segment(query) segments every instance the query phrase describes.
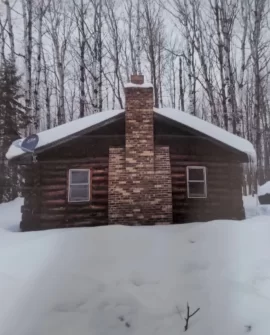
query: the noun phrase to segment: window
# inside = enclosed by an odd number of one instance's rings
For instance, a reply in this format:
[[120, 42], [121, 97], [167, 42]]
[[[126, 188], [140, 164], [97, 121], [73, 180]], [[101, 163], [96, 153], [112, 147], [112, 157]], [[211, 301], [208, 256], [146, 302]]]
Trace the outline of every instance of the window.
[[90, 201], [90, 170], [86, 169], [72, 169], [70, 170], [69, 171], [69, 184], [68, 201], [71, 202], [85, 202]]
[[206, 174], [206, 167], [192, 166], [188, 166], [187, 169], [187, 190], [188, 198], [206, 198], [207, 196]]

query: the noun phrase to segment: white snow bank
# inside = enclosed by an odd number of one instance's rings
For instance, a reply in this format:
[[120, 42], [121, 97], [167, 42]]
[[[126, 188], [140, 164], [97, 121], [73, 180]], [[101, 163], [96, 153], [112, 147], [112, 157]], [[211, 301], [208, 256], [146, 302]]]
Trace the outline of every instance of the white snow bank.
[[[107, 120], [125, 111], [121, 110], [112, 110], [110, 111], [106, 111], [87, 116], [67, 123], [45, 131], [38, 133], [39, 139], [38, 144], [36, 148], [40, 148], [49, 144], [57, 141], [64, 138], [77, 133], [92, 126]], [[6, 158], [9, 159], [22, 155], [24, 151], [12, 144], [6, 154]]]
[[241, 152], [246, 153], [250, 157], [253, 162], [256, 162], [256, 153], [254, 148], [252, 144], [248, 141], [240, 137], [228, 132], [223, 129], [216, 126], [199, 118], [178, 110], [168, 108], [164, 108], [160, 109], [154, 108], [155, 112], [159, 114], [169, 118], [195, 130], [196, 130], [225, 144]]
[[270, 205], [261, 205], [259, 202], [257, 195], [252, 196], [250, 195], [248, 196], [244, 196], [243, 198], [246, 216], [247, 218], [251, 218], [255, 216], [262, 215], [269, 215], [270, 217]]
[[134, 87], [139, 88], [152, 88], [153, 86], [153, 84], [151, 83], [135, 84], [133, 83], [128, 83], [123, 86], [126, 88], [130, 88]]
[[[105, 335], [184, 334], [186, 302], [190, 303], [191, 313], [199, 306], [201, 310], [191, 319], [188, 331], [188, 335], [234, 335], [245, 334], [250, 326], [252, 334], [265, 335], [270, 327], [269, 311], [270, 307], [270, 232], [269, 217], [261, 216], [244, 221], [217, 221], [184, 225], [147, 227], [129, 227], [111, 226], [95, 228], [79, 228], [26, 233], [15, 233], [5, 230], [0, 230], [0, 294], [1, 298], [0, 335], [30, 335], [75, 335]], [[0, 217], [18, 215], [20, 200], [16, 200], [8, 213], [4, 205], [0, 206]]]
[[259, 187], [258, 192], [258, 196], [262, 196], [268, 194], [270, 194], [270, 181], [269, 181], [264, 184], [260, 186]]
[[21, 213], [20, 209], [23, 203], [23, 198], [18, 198], [13, 201], [6, 203], [4, 203], [0, 204], [0, 230], [3, 229], [11, 231], [19, 231], [19, 224], [21, 220]]

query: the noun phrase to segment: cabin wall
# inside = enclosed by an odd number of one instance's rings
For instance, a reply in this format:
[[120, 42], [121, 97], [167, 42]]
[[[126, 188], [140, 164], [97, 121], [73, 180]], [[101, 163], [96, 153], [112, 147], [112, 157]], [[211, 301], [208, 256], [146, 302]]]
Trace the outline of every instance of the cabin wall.
[[[109, 148], [125, 148], [125, 123], [124, 119], [92, 133], [58, 146], [38, 155], [38, 163], [31, 163], [26, 161], [21, 169], [25, 181], [22, 191], [25, 201], [22, 210], [22, 217], [21, 226], [22, 230], [32, 230], [67, 227], [104, 225], [108, 224], [108, 190]], [[244, 219], [244, 212], [241, 190], [242, 180], [242, 168], [243, 156], [216, 145], [202, 137], [195, 136], [185, 129], [182, 130], [155, 119], [155, 147], [169, 147], [170, 155], [172, 196], [173, 206], [173, 223], [180, 223], [199, 221], [205, 221], [217, 219]], [[72, 168], [90, 168], [92, 173], [92, 184], [91, 188], [92, 198], [90, 202], [74, 204], [68, 203], [68, 171]], [[186, 167], [190, 165], [198, 165], [207, 167], [207, 183], [208, 195], [206, 199], [188, 199], [187, 190]]]
[[[171, 153], [172, 185], [173, 211], [173, 221], [176, 223], [200, 221], [206, 221], [220, 219], [245, 219], [241, 189], [241, 180], [242, 172], [241, 165], [237, 164], [222, 162], [215, 162], [206, 159], [207, 157], [199, 159], [195, 156], [184, 156]], [[187, 191], [187, 166], [205, 166], [206, 170], [207, 198], [188, 198]]]
[[[173, 136], [173, 129], [170, 137], [161, 135], [156, 137], [156, 143], [170, 146], [170, 151], [172, 186], [173, 212], [173, 223], [182, 223], [198, 221], [206, 221], [220, 219], [244, 219], [245, 217], [242, 196], [242, 165], [241, 161], [242, 157], [238, 157], [235, 153], [232, 153], [202, 138], [195, 137], [188, 134], [181, 134], [181, 136]], [[206, 167], [207, 183], [207, 198], [188, 198], [187, 191], [187, 166], [202, 166]], [[163, 128], [164, 131], [170, 131]]]
[[[107, 131], [106, 136], [104, 133], [96, 132], [90, 136], [86, 135], [78, 139], [50, 150], [45, 153], [38, 155], [38, 163], [27, 164], [23, 167], [24, 185], [22, 190], [25, 201], [22, 207], [22, 213], [21, 230], [33, 230], [68, 227], [105, 225], [108, 224], [108, 169], [109, 149], [110, 145], [119, 146], [123, 146], [124, 142], [124, 137], [121, 133], [124, 129], [123, 123], [121, 128], [111, 126], [102, 131]], [[91, 169], [91, 188], [90, 192], [91, 196], [90, 202], [82, 203], [68, 203], [68, 177], [69, 169]]]

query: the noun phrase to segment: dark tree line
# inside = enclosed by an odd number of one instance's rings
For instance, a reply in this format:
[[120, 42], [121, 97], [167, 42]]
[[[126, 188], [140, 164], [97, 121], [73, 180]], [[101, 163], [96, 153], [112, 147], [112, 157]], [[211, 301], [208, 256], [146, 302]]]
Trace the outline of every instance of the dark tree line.
[[[167, 107], [178, 108], [215, 124], [252, 142], [257, 150], [258, 180], [260, 184], [270, 179], [270, 82], [269, 78], [270, 44], [270, 35], [269, 18], [270, 0], [170, 0], [166, 1], [154, 0], [44, 0], [37, 2], [30, 0], [4, 0], [5, 11], [0, 19], [0, 49], [1, 61], [1, 71], [7, 66], [8, 62], [12, 63], [22, 77], [18, 81], [18, 96], [16, 100], [30, 122], [25, 126], [18, 121], [17, 130], [19, 136], [46, 129], [102, 110], [124, 108], [125, 100], [123, 88], [132, 73], [143, 73], [148, 81], [153, 82], [155, 96], [154, 103], [157, 108]], [[249, 167], [245, 167], [244, 192], [250, 193], [256, 183], [253, 172]], [[12, 139], [5, 131], [6, 140], [1, 136], [1, 148]]]

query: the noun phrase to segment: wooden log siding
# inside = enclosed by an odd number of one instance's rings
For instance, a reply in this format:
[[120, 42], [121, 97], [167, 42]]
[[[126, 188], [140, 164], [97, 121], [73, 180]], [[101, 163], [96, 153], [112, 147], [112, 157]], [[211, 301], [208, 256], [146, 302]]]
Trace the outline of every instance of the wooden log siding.
[[[22, 219], [21, 226], [23, 230], [28, 230], [108, 224], [108, 169], [109, 147], [125, 147], [125, 124], [124, 119], [93, 133], [52, 148], [39, 154], [37, 164], [31, 164], [27, 160], [19, 162], [26, 164], [22, 169], [25, 182], [22, 191], [25, 201], [22, 210]], [[241, 165], [245, 158], [237, 153], [217, 145], [201, 137], [196, 136], [188, 131], [155, 119], [155, 146], [170, 146], [172, 191], [173, 201], [173, 223], [180, 223], [196, 221], [206, 221], [214, 219], [243, 219], [244, 215], [241, 191], [242, 176]], [[72, 168], [89, 168], [92, 172], [92, 198], [90, 203], [70, 204], [67, 198], [68, 170]], [[208, 194], [206, 199], [187, 199], [186, 167], [196, 165], [207, 166], [207, 184]]]
[[[206, 156], [202, 157], [198, 156], [186, 155], [175, 153], [175, 149], [171, 148], [172, 193], [173, 197], [173, 219], [174, 223], [181, 223], [197, 221], [207, 221], [217, 219], [244, 219], [242, 196], [241, 191], [241, 165], [237, 163], [230, 163], [217, 160], [221, 157], [214, 157]], [[186, 172], [187, 166], [205, 166], [207, 169], [207, 198], [188, 198], [187, 193], [187, 177]]]
[[[26, 202], [22, 208], [23, 217], [22, 220], [22, 227], [24, 230], [35, 229], [35, 224], [34, 219], [39, 221], [39, 229], [44, 229], [56, 227], [85, 226], [106, 225], [108, 222], [108, 157], [94, 157], [75, 161], [68, 160], [56, 161], [47, 161], [38, 163], [39, 167], [39, 173], [40, 181], [38, 199], [39, 206], [37, 207], [30, 199], [34, 200], [30, 195], [35, 188], [33, 184], [25, 184], [22, 191], [27, 195], [28, 202]], [[92, 177], [91, 180], [91, 198], [90, 202], [82, 203], [68, 203], [68, 173], [69, 169], [77, 169], [90, 169]], [[30, 212], [32, 207], [36, 208], [35, 218], [31, 218]], [[25, 174], [31, 174], [31, 170], [32, 166], [25, 169]], [[27, 176], [26, 180], [30, 181], [32, 179]]]

